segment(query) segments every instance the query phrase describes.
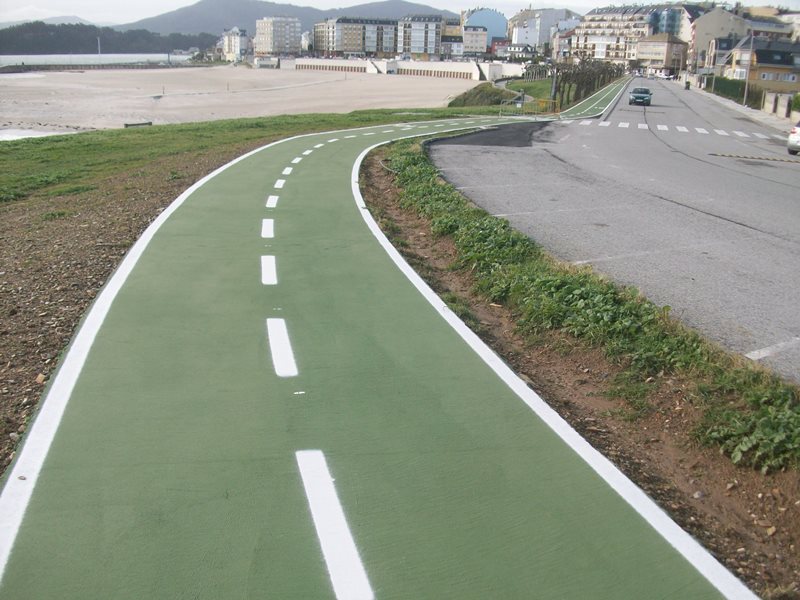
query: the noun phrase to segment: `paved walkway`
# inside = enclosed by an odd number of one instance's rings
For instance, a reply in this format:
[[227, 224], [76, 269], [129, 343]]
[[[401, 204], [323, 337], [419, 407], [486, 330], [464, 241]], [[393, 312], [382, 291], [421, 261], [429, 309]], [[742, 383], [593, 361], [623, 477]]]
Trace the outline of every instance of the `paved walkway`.
[[383, 127], [300, 136], [255, 151], [191, 188], [145, 233], [103, 291], [72, 344], [0, 496], [1, 598], [593, 598], [747, 598], [750, 593], [602, 456], [595, 452], [442, 304], [387, 243], [359, 198], [357, 168], [368, 147], [396, 138], [500, 122], [489, 118]]

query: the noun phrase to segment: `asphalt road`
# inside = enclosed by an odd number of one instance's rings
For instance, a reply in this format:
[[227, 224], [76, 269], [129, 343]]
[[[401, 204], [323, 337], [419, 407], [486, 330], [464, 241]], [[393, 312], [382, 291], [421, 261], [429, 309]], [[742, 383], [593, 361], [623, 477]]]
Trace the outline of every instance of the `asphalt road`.
[[637, 79], [630, 86], [646, 85], [655, 91], [651, 107], [628, 106], [626, 93], [602, 118], [509, 126], [438, 142], [430, 149], [434, 161], [448, 180], [490, 213], [506, 217], [515, 227], [531, 236], [557, 257], [576, 264], [588, 264], [622, 284], [635, 286], [654, 302], [671, 307], [674, 316], [729, 349], [765, 363], [785, 376], [800, 382], [800, 162], [786, 153], [785, 133], [752, 120], [743, 113], [720, 104], [704, 92], [684, 90], [681, 83]]

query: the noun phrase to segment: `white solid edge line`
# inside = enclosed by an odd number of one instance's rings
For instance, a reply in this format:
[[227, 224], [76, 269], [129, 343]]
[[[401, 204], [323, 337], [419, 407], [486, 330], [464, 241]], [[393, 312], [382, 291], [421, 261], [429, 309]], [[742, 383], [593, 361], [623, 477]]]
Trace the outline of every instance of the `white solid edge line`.
[[745, 357], [755, 361], [771, 356], [793, 346], [800, 344], [800, 337], [796, 337], [789, 340], [775, 344], [771, 346], [752, 351], [745, 354]]
[[266, 218], [262, 220], [261, 237], [265, 239], [274, 238], [274, 220], [270, 218]]
[[284, 378], [297, 376], [298, 372], [287, 329], [286, 324], [284, 319], [274, 318], [266, 318], [266, 328], [271, 357], [274, 369], [277, 376]]
[[359, 188], [358, 176], [361, 163], [371, 150], [389, 142], [382, 142], [365, 149], [357, 159], [351, 172], [351, 186], [355, 201], [367, 226], [393, 261], [425, 298], [483, 360], [532, 410], [669, 543], [715, 587], [728, 598], [758, 600], [756, 596], [737, 578], [690, 535], [675, 523], [654, 501], [629, 479], [610, 461], [595, 449], [537, 394], [471, 330], [463, 323], [409, 265], [387, 239], [367, 208]]
[[0, 494], [0, 584], [3, 577], [18, 532], [42, 467], [78, 378], [99, 330], [107, 315], [116, 296], [154, 236], [166, 221], [194, 192], [208, 181], [237, 163], [267, 148], [285, 141], [280, 140], [245, 154], [215, 170], [195, 183], [174, 200], [149, 226], [131, 248], [107, 282], [86, 314], [65, 354], [63, 361], [54, 376], [21, 448]]
[[263, 255], [261, 258], [261, 280], [263, 285], [275, 285], [278, 283], [277, 278], [276, 257], [271, 255]]
[[296, 452], [296, 458], [314, 524], [336, 598], [340, 600], [373, 600], [374, 594], [350, 530], [323, 452], [316, 450], [305, 450]]
[[0, 494], [0, 581], [1, 585], [11, 552], [41, 470], [75, 385], [98, 332], [117, 294], [154, 236], [164, 223], [194, 192], [211, 179], [234, 165], [276, 145], [299, 139], [330, 135], [334, 133], [360, 131], [380, 127], [374, 125], [347, 129], [303, 134], [279, 140], [253, 150], [220, 167], [199, 180], [180, 195], [153, 221], [132, 246], [84, 316], [54, 375], [17, 453], [13, 465], [6, 473], [6, 479]]

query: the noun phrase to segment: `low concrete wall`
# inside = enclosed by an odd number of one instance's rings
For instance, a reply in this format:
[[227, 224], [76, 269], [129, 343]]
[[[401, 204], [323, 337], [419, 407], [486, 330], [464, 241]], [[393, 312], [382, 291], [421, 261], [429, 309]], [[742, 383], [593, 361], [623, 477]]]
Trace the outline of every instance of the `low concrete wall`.
[[314, 70], [325, 71], [348, 72], [357, 72], [366, 73], [369, 61], [365, 60], [327, 59], [301, 58], [296, 59], [294, 68], [297, 70]]
[[781, 118], [789, 118], [791, 111], [792, 94], [777, 94], [775, 115]]

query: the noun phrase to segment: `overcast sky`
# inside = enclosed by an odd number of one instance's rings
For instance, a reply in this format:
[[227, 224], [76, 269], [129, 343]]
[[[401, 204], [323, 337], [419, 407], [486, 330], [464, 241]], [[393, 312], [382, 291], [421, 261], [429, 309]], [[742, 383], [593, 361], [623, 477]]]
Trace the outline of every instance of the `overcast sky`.
[[[123, 24], [154, 16], [196, 3], [197, 0], [132, 0], [125, 2], [110, 0], [0, 0], [0, 22], [4, 22], [58, 16], [77, 16], [95, 23]], [[509, 0], [476, 0], [474, 5], [464, 5], [461, 0], [412, 0], [419, 3], [454, 12], [478, 6], [497, 9], [507, 17], [511, 17], [520, 10], [528, 7], [529, 2]], [[538, 2], [532, 4], [533, 8], [553, 7], [558, 8], [569, 8], [583, 14], [596, 7], [614, 4], [626, 4], [624, 0], [601, 2], [591, 2], [587, 0], [564, 0], [545, 4]], [[281, 3], [294, 4], [300, 6], [311, 6], [322, 9], [346, 7], [364, 3], [372, 0], [301, 0], [293, 1], [281, 0]], [[754, 0], [743, 4], [756, 5], [776, 5], [800, 11], [800, 0]], [[644, 0], [629, 3], [645, 3]]]

